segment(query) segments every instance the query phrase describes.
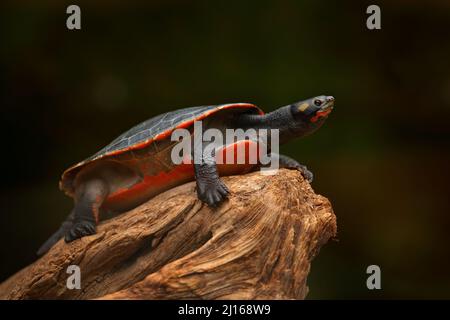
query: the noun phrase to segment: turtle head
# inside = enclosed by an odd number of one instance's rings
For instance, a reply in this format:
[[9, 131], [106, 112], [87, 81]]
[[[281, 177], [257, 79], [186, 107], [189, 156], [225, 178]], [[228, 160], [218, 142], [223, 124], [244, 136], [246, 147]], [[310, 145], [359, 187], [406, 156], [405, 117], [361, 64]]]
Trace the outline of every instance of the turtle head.
[[294, 103], [282, 107], [264, 115], [259, 115], [249, 114], [239, 115], [237, 122], [235, 123], [236, 127], [245, 129], [252, 128], [256, 129], [261, 128], [278, 130], [279, 134], [279, 143], [283, 144], [293, 139], [308, 135], [312, 133], [322, 125], [334, 107], [334, 97], [322, 95]]
[[293, 124], [294, 129], [297, 129], [300, 135], [305, 135], [311, 133], [320, 127], [324, 122], [334, 107], [334, 96], [329, 96], [321, 95], [306, 100], [300, 101], [290, 105], [290, 111], [295, 123]]
[[310, 123], [314, 123], [319, 122], [325, 120], [328, 115], [332, 110], [334, 106], [334, 97], [321, 95], [321, 96], [314, 97], [307, 100], [302, 101], [295, 103], [290, 106], [292, 115], [293, 115], [294, 119], [304, 122]]

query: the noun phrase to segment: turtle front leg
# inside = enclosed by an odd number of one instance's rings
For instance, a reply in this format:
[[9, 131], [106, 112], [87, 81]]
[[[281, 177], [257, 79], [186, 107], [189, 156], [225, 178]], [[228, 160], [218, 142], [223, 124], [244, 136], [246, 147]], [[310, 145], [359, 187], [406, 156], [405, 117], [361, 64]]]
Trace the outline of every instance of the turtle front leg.
[[77, 186], [75, 198], [75, 203], [73, 223], [72, 227], [68, 231], [65, 236], [65, 242], [69, 242], [85, 236], [91, 235], [96, 233], [96, 226], [99, 220], [99, 209], [108, 193], [108, 188], [106, 183], [100, 179], [92, 179], [94, 180], [84, 181]]
[[299, 163], [296, 160], [284, 155], [276, 154], [272, 154], [272, 156], [276, 156], [279, 160], [279, 164], [281, 168], [285, 168], [296, 169], [300, 171], [305, 179], [309, 182], [311, 183], [313, 180], [313, 174], [311, 171], [310, 172], [306, 166]]
[[220, 178], [218, 174], [217, 166], [214, 160], [214, 163], [210, 163], [194, 164], [196, 182], [197, 186], [197, 194], [199, 199], [204, 202], [211, 206], [215, 207], [217, 206], [226, 199], [229, 193], [229, 189], [227, 187]]
[[197, 194], [199, 199], [203, 202], [207, 203], [209, 206], [216, 207], [226, 199], [230, 191], [220, 178], [218, 172], [214, 148], [210, 149], [208, 152], [204, 151], [210, 144], [194, 136], [192, 148], [192, 156], [194, 160], [194, 169], [197, 188]]

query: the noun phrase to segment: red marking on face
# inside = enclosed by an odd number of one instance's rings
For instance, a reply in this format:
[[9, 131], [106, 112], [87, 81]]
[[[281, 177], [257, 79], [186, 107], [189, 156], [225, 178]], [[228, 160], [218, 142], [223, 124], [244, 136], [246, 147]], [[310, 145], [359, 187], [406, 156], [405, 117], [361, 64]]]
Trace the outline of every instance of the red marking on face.
[[314, 123], [315, 122], [317, 122], [320, 118], [325, 117], [331, 112], [331, 109], [328, 109], [323, 111], [319, 111], [309, 120]]

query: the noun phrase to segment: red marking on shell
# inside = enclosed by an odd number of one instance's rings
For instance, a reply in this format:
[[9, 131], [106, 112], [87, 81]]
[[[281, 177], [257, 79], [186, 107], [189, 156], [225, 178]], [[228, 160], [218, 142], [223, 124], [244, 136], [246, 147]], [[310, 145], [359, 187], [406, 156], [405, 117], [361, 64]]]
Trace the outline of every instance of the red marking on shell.
[[[239, 141], [235, 143], [226, 146], [226, 147], [219, 149], [216, 157], [216, 161], [218, 165], [224, 164], [225, 165], [238, 165], [238, 155], [245, 155], [240, 159], [242, 164], [246, 165], [251, 164], [256, 165], [259, 161], [259, 153], [258, 144], [253, 141], [246, 140], [244, 141]], [[233, 155], [233, 159], [229, 158]]]
[[[157, 175], [153, 176], [145, 176], [143, 180], [129, 188], [119, 190], [108, 196], [103, 205], [105, 208], [112, 207], [120, 207], [127, 204], [132, 207], [159, 193], [186, 182], [194, 180], [194, 170], [191, 157], [185, 157], [182, 164], [175, 166], [170, 172], [161, 172]], [[218, 151], [217, 162], [223, 161], [224, 164], [218, 164], [218, 170], [220, 175], [242, 174], [250, 171], [256, 164], [250, 162], [250, 152], [258, 150], [256, 142], [251, 141], [240, 141], [223, 148]], [[245, 151], [245, 160], [243, 164], [237, 164], [237, 151], [241, 146]], [[232, 148], [234, 151], [234, 159], [229, 164], [224, 161]]]
[[182, 164], [175, 167], [174, 170], [167, 172], [161, 172], [155, 176], [145, 176], [141, 182], [127, 189], [121, 189], [108, 196], [103, 205], [105, 207], [122, 207], [123, 205], [132, 207], [151, 197], [172, 187], [178, 184], [173, 182], [186, 182], [192, 180], [194, 176], [193, 164]]
[[[170, 130], [168, 130], [157, 135], [153, 138], [123, 149], [113, 151], [101, 156], [102, 157], [113, 155], [115, 155], [131, 150], [143, 148], [145, 147], [153, 141], [162, 140], [170, 136], [175, 129], [187, 128], [191, 126], [195, 121], [200, 121], [221, 110], [236, 108], [258, 108], [252, 104], [248, 104], [242, 103], [244, 104], [236, 104], [226, 105], [220, 106], [216, 109], [209, 110], [198, 117], [184, 122], [180, 124], [176, 127]], [[258, 111], [261, 114], [265, 114], [259, 108]]]

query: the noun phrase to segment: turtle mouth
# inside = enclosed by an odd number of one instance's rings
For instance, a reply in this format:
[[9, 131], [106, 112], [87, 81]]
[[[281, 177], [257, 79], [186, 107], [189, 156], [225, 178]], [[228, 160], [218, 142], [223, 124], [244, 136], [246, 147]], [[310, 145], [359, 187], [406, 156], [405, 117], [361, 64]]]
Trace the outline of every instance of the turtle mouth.
[[334, 101], [329, 101], [322, 105], [321, 107], [317, 112], [317, 114], [327, 115], [333, 110], [334, 106]]
[[321, 111], [328, 109], [333, 109], [334, 105], [334, 97], [330, 96], [328, 97], [327, 98], [325, 102], [321, 107]]
[[330, 114], [334, 107], [334, 101], [328, 101], [323, 105], [321, 107], [311, 119], [311, 122], [317, 122], [319, 119], [324, 118], [325, 118]]

